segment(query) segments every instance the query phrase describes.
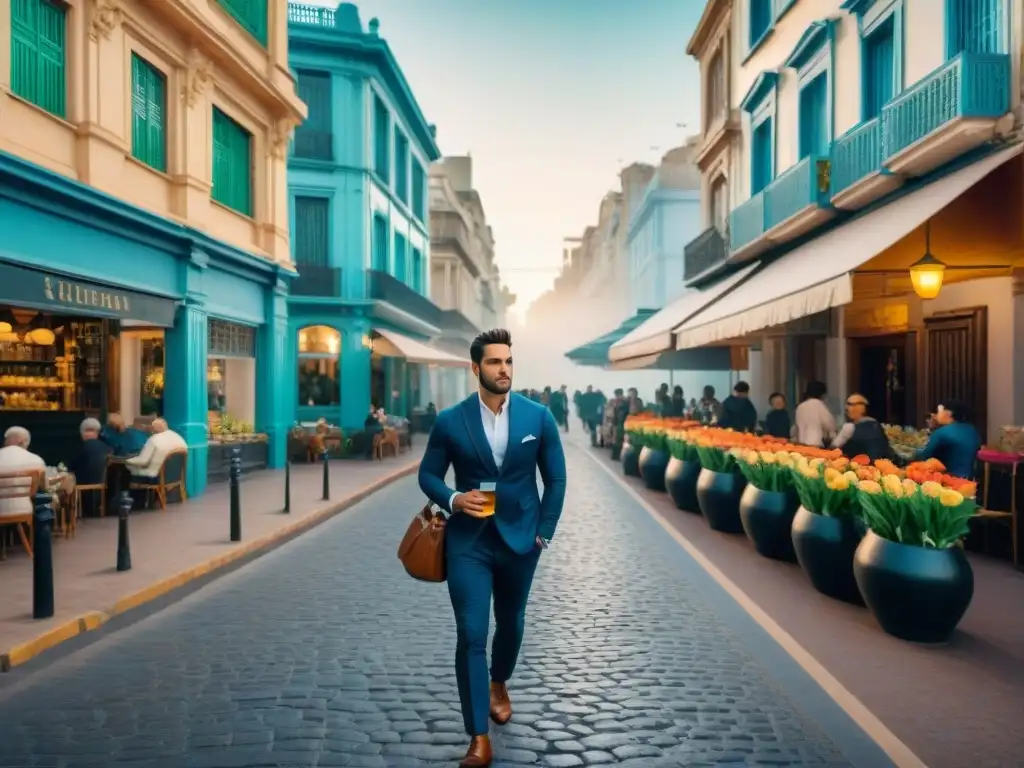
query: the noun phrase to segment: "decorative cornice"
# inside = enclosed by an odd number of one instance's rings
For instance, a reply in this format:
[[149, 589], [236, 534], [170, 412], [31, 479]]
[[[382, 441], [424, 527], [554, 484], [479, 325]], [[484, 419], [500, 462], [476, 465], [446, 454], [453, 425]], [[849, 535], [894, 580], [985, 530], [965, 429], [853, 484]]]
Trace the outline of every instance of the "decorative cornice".
[[213, 82], [213, 72], [211, 63], [198, 49], [190, 49], [187, 58], [187, 66], [182, 93], [182, 97], [189, 108], [193, 107]]
[[122, 15], [121, 0], [94, 0], [90, 14], [89, 36], [95, 43], [102, 37], [109, 40], [111, 34], [122, 22]]
[[755, 80], [746, 94], [740, 104], [740, 109], [748, 113], [753, 112], [776, 87], [778, 80], [778, 73], [766, 70], [761, 72]]
[[829, 19], [812, 22], [804, 31], [790, 55], [784, 62], [783, 66], [796, 69], [802, 68], [825, 45], [833, 39], [835, 22]]
[[274, 158], [280, 160], [284, 160], [287, 156], [288, 145], [296, 125], [294, 121], [287, 119], [277, 120], [271, 130], [270, 135], [271, 152]]
[[687, 45], [686, 53], [693, 58], [699, 58], [703, 55], [704, 51], [714, 40], [714, 34], [721, 22], [732, 9], [732, 0], [709, 0], [706, 5], [696, 28]]

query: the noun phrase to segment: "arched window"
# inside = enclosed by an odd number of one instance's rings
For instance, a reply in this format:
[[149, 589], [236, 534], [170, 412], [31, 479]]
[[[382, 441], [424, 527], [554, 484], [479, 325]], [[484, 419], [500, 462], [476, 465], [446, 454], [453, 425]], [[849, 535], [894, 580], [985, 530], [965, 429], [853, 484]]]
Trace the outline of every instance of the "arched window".
[[340, 404], [340, 364], [341, 334], [333, 328], [326, 326], [310, 326], [298, 330], [298, 397], [299, 405], [315, 406], [334, 406]]

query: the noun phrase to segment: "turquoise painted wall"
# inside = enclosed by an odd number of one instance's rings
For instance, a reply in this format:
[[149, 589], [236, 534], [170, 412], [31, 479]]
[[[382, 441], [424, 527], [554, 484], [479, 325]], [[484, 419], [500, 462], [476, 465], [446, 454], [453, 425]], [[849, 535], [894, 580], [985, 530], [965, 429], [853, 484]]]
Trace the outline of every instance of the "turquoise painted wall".
[[257, 429], [270, 435], [270, 467], [283, 466], [286, 432], [292, 414], [285, 409], [281, 382], [292, 378], [286, 375], [287, 282], [294, 274], [274, 263], [209, 237], [204, 233], [153, 214], [16, 157], [0, 151], [0, 260], [43, 270], [80, 276], [97, 282], [169, 297], [178, 302], [174, 326], [166, 330], [165, 387], [165, 418], [189, 445], [187, 488], [190, 495], [202, 493], [206, 486], [207, 460], [207, 337], [209, 316], [257, 327]]

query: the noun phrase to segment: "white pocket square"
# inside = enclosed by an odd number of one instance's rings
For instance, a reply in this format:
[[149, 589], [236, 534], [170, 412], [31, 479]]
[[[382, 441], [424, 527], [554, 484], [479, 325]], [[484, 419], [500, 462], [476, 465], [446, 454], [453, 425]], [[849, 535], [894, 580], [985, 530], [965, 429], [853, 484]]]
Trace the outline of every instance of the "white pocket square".
[[521, 443], [525, 443], [536, 440], [537, 439], [534, 435], [530, 434], [529, 434], [522, 439]]

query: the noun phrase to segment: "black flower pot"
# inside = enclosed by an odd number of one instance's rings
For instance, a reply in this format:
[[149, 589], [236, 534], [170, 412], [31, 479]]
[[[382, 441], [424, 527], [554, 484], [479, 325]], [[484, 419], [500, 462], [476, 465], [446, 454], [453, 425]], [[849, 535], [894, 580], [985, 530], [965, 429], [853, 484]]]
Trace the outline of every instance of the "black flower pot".
[[665, 473], [665, 484], [668, 494], [679, 509], [696, 514], [701, 513], [696, 491], [697, 482], [702, 468], [698, 460], [685, 461], [672, 457], [669, 461]]
[[891, 542], [869, 530], [856, 550], [853, 568], [856, 582], [867, 606], [885, 632], [903, 640], [925, 644], [947, 643], [971, 603], [974, 589], [973, 571], [962, 548], [936, 549]]
[[670, 456], [666, 451], [655, 449], [645, 446], [640, 452], [638, 459], [639, 472], [647, 488], [651, 490], [664, 492], [666, 490], [665, 475]]
[[790, 561], [795, 560], [792, 537], [792, 522], [800, 503], [795, 490], [791, 489], [784, 491], [766, 491], [749, 484], [745, 488], [740, 501], [739, 510], [744, 531], [758, 553], [767, 558]]
[[696, 493], [700, 509], [710, 528], [723, 533], [742, 533], [743, 529], [739, 511], [739, 502], [746, 484], [745, 478], [738, 471], [716, 472], [703, 468], [700, 473], [696, 487]]
[[854, 554], [864, 534], [863, 525], [858, 519], [830, 517], [813, 513], [800, 505], [793, 519], [792, 526], [792, 542], [798, 562], [816, 590], [830, 597], [856, 604], [864, 604], [852, 572]]
[[639, 477], [639, 459], [640, 449], [628, 443], [623, 443], [620, 456], [624, 475], [629, 476]]

